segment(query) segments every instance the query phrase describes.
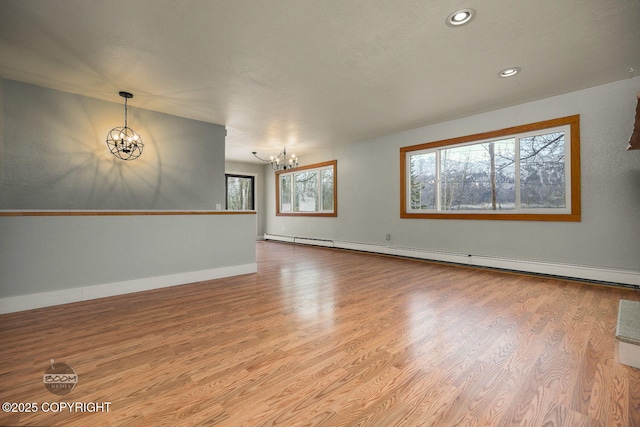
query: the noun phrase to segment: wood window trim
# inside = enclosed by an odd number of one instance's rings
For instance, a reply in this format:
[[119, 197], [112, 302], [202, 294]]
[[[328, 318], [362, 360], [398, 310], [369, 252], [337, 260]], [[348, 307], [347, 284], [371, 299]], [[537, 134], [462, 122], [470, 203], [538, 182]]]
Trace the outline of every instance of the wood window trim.
[[[337, 160], [332, 160], [330, 161], [324, 162], [298, 167], [292, 171], [290, 170], [282, 170], [275, 173], [276, 216], [288, 216], [311, 217], [337, 217], [338, 213], [338, 189]], [[333, 212], [310, 212], [306, 213], [294, 212], [281, 212], [280, 207], [280, 175], [285, 174], [312, 169], [318, 169], [332, 165], [333, 169]]]
[[[516, 126], [503, 129], [410, 146], [400, 148], [400, 217], [418, 219], [451, 219], [474, 220], [498, 220], [581, 222], [580, 167], [580, 115], [573, 115], [565, 117]], [[407, 212], [406, 156], [409, 152], [498, 138], [523, 133], [542, 130], [566, 125], [570, 127], [571, 142], [570, 146], [571, 154], [570, 170], [571, 182], [571, 212], [566, 214], [522, 213], [460, 213], [442, 212], [420, 213]]]

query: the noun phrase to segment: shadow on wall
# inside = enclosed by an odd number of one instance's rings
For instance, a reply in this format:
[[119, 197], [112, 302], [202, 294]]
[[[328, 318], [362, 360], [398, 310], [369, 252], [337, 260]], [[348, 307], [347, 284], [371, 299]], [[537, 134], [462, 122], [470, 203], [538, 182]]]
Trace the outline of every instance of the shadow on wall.
[[631, 200], [638, 210], [638, 215], [640, 215], [640, 156], [638, 156], [638, 166], [636, 169], [629, 171], [629, 181], [632, 185], [631, 186], [636, 189], [636, 191], [632, 191], [628, 196]]
[[178, 210], [213, 209], [212, 188], [216, 189], [216, 167], [212, 160], [221, 157], [220, 186], [224, 185], [224, 127], [130, 107], [128, 113], [129, 125], [140, 134], [145, 144], [144, 152], [137, 160], [122, 161], [109, 152], [106, 142], [108, 132], [114, 127], [124, 125], [123, 105], [98, 100], [11, 81], [5, 81], [5, 174], [1, 209], [120, 210]]
[[[123, 119], [102, 109], [96, 110], [94, 100], [77, 97], [57, 103], [59, 108], [47, 109], [47, 100], [56, 101], [45, 96], [43, 107], [26, 113], [21, 123], [15, 124], [15, 116], [6, 121], [9, 137], [5, 139], [6, 148], [5, 153], [6, 169], [5, 181], [8, 209], [126, 209], [135, 206], [142, 208], [156, 206], [160, 197], [162, 164], [159, 150], [149, 149], [139, 160], [129, 162], [118, 159], [109, 152], [106, 143], [106, 135], [110, 128], [119, 125]], [[145, 128], [144, 133], [153, 146], [153, 136]]]

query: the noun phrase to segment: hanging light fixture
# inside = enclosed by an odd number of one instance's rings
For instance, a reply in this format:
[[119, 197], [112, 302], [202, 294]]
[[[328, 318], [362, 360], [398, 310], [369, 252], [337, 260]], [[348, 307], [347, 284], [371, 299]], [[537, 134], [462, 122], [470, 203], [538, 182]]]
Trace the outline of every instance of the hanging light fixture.
[[127, 100], [133, 97], [131, 93], [122, 91], [118, 94], [125, 99], [124, 108], [124, 127], [116, 127], [109, 131], [106, 142], [111, 153], [118, 158], [124, 160], [133, 160], [138, 158], [142, 153], [144, 145], [139, 134], [132, 129], [128, 127], [127, 116]]
[[296, 156], [292, 154], [289, 160], [287, 162], [287, 152], [285, 146], [282, 151], [276, 156], [271, 156], [269, 160], [263, 159], [258, 156], [256, 151], [252, 152], [253, 155], [260, 160], [266, 163], [271, 163], [272, 169], [277, 171], [280, 170], [286, 170], [295, 169], [298, 165], [298, 160]]

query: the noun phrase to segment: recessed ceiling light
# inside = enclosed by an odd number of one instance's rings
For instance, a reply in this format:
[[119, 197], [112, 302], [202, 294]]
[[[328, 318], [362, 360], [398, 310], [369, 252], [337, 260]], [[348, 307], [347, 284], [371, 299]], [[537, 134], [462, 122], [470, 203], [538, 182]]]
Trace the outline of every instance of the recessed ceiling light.
[[468, 8], [466, 9], [462, 9], [454, 12], [447, 17], [446, 21], [447, 25], [454, 27], [464, 25], [468, 23], [474, 19], [476, 15], [476, 10]]
[[511, 67], [503, 70], [498, 73], [498, 76], [504, 78], [513, 76], [521, 72], [521, 68], [517, 67]]

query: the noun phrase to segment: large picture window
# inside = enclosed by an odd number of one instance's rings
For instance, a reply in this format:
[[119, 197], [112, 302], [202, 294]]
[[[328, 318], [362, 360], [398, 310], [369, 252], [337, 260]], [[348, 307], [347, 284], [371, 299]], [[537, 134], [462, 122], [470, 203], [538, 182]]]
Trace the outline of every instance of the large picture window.
[[401, 148], [401, 217], [406, 218], [580, 221], [579, 115], [441, 141]]
[[276, 172], [276, 215], [318, 216], [337, 216], [337, 160], [297, 168], [293, 171], [285, 170]]

